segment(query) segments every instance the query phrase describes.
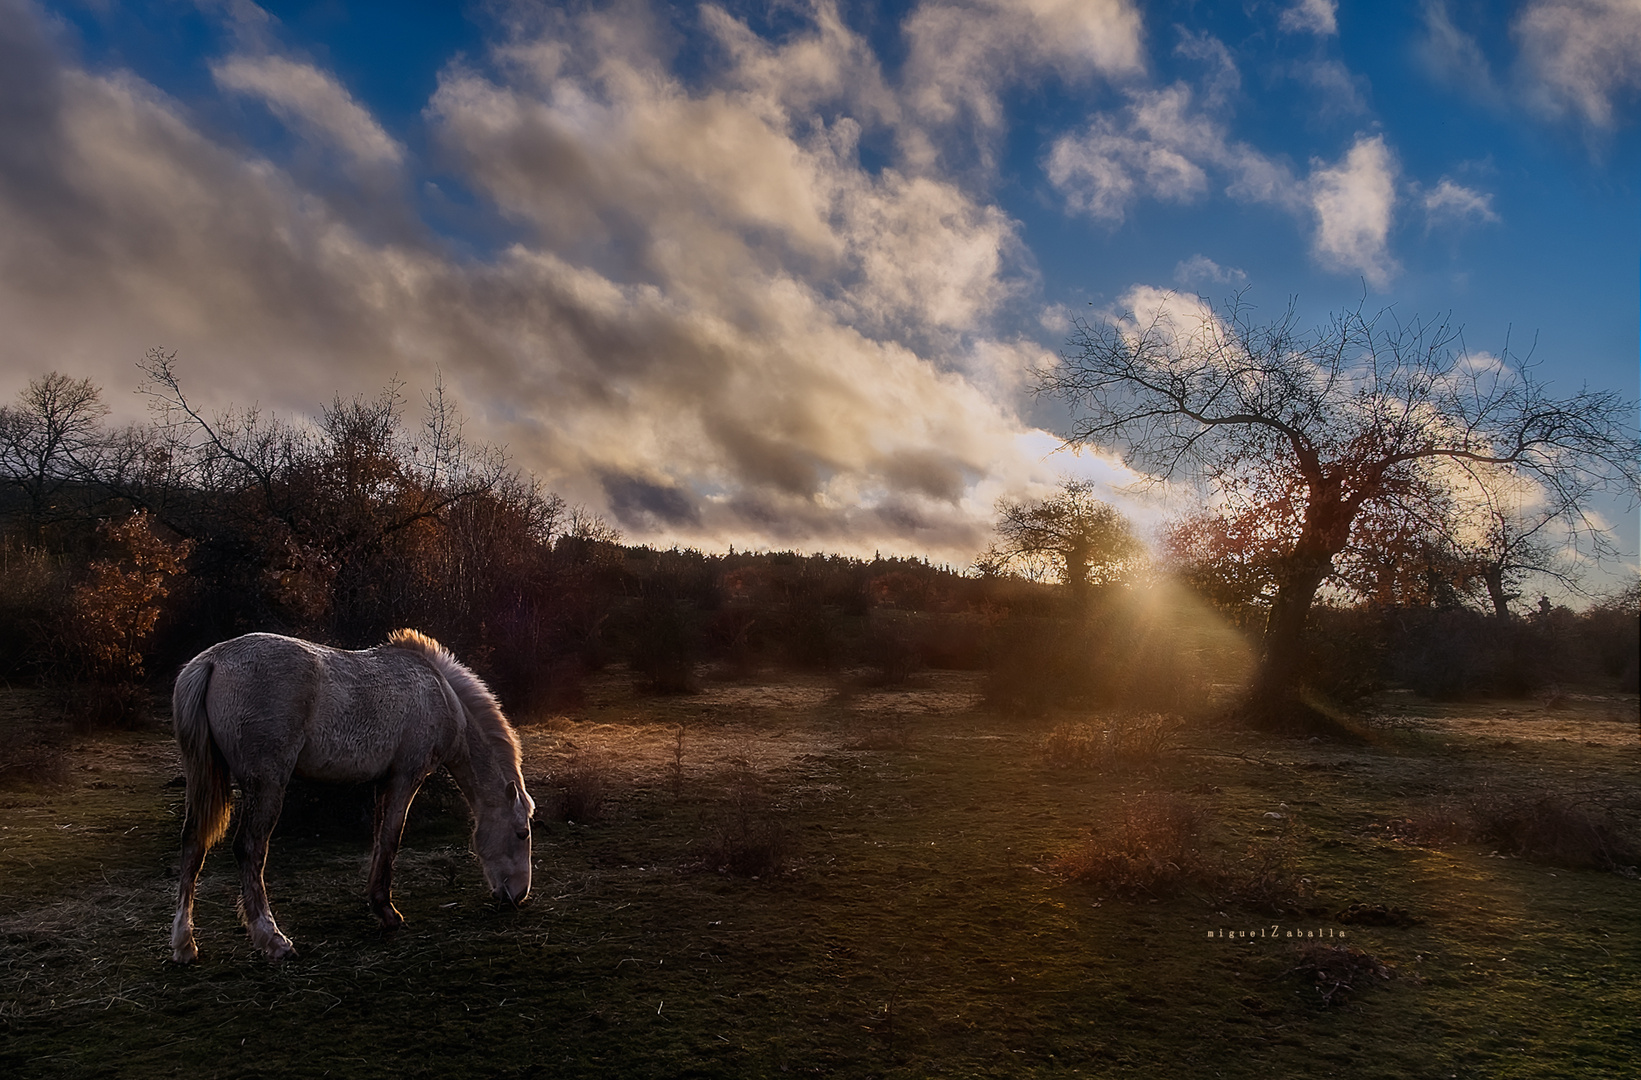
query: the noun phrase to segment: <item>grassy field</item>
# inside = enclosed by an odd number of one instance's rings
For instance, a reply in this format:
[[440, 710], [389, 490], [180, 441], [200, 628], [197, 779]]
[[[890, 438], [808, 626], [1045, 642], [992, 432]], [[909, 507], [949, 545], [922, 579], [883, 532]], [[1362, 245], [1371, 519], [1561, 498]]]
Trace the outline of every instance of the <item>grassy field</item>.
[[[821, 680], [711, 685], [692, 697], [644, 698], [612, 673], [577, 714], [524, 727], [527, 778], [553, 820], [537, 831], [535, 897], [517, 912], [490, 903], [447, 786], [425, 792], [398, 865], [397, 902], [410, 923], [391, 940], [375, 930], [363, 894], [368, 838], [356, 815], [294, 803], [269, 860], [269, 895], [300, 957], [276, 968], [253, 953], [235, 917], [236, 880], [226, 844], [208, 860], [198, 910], [201, 963], [185, 969], [167, 963], [181, 796], [176, 755], [164, 731], [71, 738], [55, 782], [0, 791], [0, 1073], [11, 1077], [290, 1076], [835, 1076], [1632, 1077], [1641, 1040], [1641, 883], [1632, 871], [1569, 867], [1448, 824], [1462, 810], [1541, 807], [1548, 792], [1621, 838], [1641, 831], [1641, 744], [1635, 695], [1440, 707], [1390, 694], [1369, 710], [1361, 742], [1294, 740], [1207, 729], [1168, 732], [1162, 751], [1102, 765], [1050, 749], [1118, 724], [1121, 718], [1064, 716], [1024, 721], [983, 712], [967, 677], [929, 674], [900, 690], [843, 689]], [[1200, 823], [1189, 865], [1170, 886], [1073, 877], [1067, 855], [1111, 850], [1135, 808], [1165, 804]], [[31, 723], [40, 702], [16, 690], [0, 694], [0, 723]]]

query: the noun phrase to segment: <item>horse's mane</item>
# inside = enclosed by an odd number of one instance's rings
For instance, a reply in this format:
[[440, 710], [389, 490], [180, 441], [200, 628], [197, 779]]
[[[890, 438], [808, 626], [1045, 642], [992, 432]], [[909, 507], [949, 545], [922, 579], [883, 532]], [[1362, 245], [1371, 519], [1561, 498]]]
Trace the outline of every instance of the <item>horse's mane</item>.
[[468, 713], [488, 738], [506, 752], [508, 760], [516, 771], [521, 765], [521, 745], [515, 732], [503, 714], [499, 703], [492, 692], [474, 672], [455, 658], [451, 652], [431, 637], [413, 629], [406, 628], [393, 631], [388, 637], [386, 645], [416, 652], [429, 661], [454, 691]]

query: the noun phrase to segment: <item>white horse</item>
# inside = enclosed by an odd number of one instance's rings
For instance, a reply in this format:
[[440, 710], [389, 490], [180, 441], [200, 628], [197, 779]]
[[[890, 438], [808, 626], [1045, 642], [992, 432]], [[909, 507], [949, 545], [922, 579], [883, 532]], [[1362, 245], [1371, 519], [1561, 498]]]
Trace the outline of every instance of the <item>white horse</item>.
[[413, 630], [398, 630], [381, 647], [347, 652], [276, 634], [252, 633], [215, 645], [195, 657], [178, 673], [173, 698], [175, 732], [184, 763], [186, 790], [178, 905], [172, 931], [173, 961], [189, 964], [198, 958], [191, 917], [197, 881], [207, 850], [225, 834], [235, 782], [240, 792], [235, 853], [241, 876], [240, 910], [253, 942], [274, 962], [294, 955], [292, 944], [277, 926], [268, 905], [263, 875], [270, 835], [279, 817], [286, 788], [292, 776], [334, 781], [381, 781], [368, 889], [369, 905], [390, 931], [404, 922], [391, 901], [391, 875], [409, 806], [423, 781], [442, 765], [450, 771], [474, 816], [474, 845], [493, 896], [516, 906], [531, 889], [531, 820], [535, 805], [522, 784], [520, 743], [489, 689], [436, 641]]

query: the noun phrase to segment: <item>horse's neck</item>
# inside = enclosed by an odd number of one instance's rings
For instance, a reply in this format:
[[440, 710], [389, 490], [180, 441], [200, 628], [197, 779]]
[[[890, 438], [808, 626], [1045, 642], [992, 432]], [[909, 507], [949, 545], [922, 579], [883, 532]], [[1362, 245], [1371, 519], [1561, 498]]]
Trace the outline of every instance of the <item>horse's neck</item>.
[[513, 778], [504, 757], [492, 739], [476, 723], [468, 722], [461, 748], [446, 761], [446, 766], [471, 806], [478, 801], [495, 804], [507, 782]]

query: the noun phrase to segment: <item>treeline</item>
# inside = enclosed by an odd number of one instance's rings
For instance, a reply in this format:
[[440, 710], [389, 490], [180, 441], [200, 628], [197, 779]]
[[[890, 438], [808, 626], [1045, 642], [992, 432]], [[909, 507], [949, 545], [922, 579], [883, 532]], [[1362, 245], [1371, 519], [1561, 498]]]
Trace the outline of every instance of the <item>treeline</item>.
[[[711, 554], [628, 545], [606, 522], [547, 491], [495, 449], [465, 440], [459, 413], [438, 386], [411, 410], [397, 385], [372, 398], [337, 399], [312, 419], [293, 422], [245, 408], [208, 416], [189, 401], [169, 355], [151, 352], [146, 363], [149, 422], [115, 429], [96, 385], [55, 373], [34, 380], [0, 415], [0, 679], [60, 687], [80, 722], [130, 722], [181, 662], [209, 644], [253, 629], [288, 633], [344, 647], [369, 647], [402, 625], [435, 635], [488, 679], [518, 718], [574, 705], [587, 675], [619, 661], [652, 692], [688, 692], [703, 678], [743, 678], [767, 667], [850, 673], [857, 681], [895, 683], [924, 668], [983, 670], [991, 703], [1028, 713], [1067, 704], [1199, 711], [1246, 677], [1258, 647], [1252, 630], [1216, 612], [1212, 582], [1189, 587], [1144, 562], [1098, 507], [1004, 517], [1000, 536], [1052, 563], [1060, 523], [1088, 518], [1105, 531], [1109, 573], [1093, 574], [1084, 540], [1066, 540], [1086, 579], [1074, 588], [1013, 574], [994, 550], [969, 570], [901, 558], [862, 559], [781, 552]], [[1316, 690], [1346, 699], [1394, 680], [1438, 696], [1531, 692], [1556, 683], [1635, 681], [1635, 590], [1581, 615], [1561, 609], [1530, 618], [1496, 619], [1458, 603], [1317, 609], [1312, 645]]]

